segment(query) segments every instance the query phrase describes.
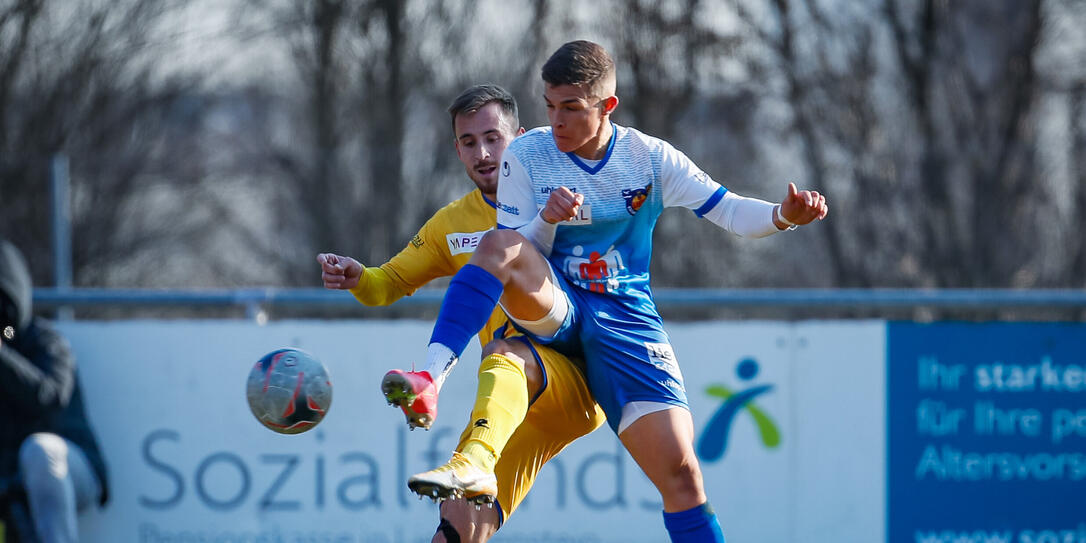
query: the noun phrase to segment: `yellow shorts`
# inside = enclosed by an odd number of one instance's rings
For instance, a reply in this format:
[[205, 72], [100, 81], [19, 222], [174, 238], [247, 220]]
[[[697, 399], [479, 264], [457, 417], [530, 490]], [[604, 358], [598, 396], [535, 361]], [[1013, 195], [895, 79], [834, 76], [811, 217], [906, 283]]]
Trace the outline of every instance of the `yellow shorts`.
[[[542, 466], [575, 440], [590, 433], [606, 422], [604, 412], [594, 401], [582, 371], [566, 357], [550, 348], [531, 342], [530, 346], [535, 352], [544, 374], [543, 389], [530, 404], [523, 422], [517, 427], [507, 443], [495, 467], [498, 489], [498, 499], [504, 518], [508, 518], [525, 498]], [[471, 422], [462, 434], [458, 450], [463, 446], [472, 429]]]

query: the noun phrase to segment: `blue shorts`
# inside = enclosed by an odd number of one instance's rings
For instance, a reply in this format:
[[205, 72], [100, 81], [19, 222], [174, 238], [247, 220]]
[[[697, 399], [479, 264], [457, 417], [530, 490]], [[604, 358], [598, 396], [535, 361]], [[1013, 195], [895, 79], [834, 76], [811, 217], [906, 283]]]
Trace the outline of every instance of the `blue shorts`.
[[634, 401], [656, 402], [689, 408], [681, 374], [669, 340], [655, 307], [639, 303], [630, 303], [617, 296], [589, 291], [569, 283], [556, 269], [553, 275], [571, 303], [566, 318], [555, 335], [550, 338], [541, 338], [525, 332], [539, 343], [548, 345], [566, 356], [584, 359], [588, 384], [597, 403], [601, 406], [613, 431], [617, 433], [624, 405]]

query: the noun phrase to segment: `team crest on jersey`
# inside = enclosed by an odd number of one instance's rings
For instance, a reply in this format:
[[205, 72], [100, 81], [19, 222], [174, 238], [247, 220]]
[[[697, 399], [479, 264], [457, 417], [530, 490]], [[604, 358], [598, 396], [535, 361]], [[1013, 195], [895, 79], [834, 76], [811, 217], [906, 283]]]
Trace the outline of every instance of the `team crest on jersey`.
[[508, 161], [503, 161], [502, 170], [502, 176], [507, 178], [510, 174], [510, 167]]
[[633, 189], [623, 189], [622, 194], [626, 205], [626, 209], [630, 215], [636, 214], [647, 199], [652, 189], [652, 183], [650, 183], [643, 188]]

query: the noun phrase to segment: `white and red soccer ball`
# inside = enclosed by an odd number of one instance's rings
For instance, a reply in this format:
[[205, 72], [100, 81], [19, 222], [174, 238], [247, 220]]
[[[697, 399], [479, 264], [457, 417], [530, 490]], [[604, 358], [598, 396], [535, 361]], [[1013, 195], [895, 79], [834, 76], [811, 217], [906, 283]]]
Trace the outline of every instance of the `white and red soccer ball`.
[[323, 419], [331, 405], [332, 397], [332, 387], [327, 370], [319, 360], [308, 353], [297, 349], [285, 348], [268, 353], [255, 364], [248, 377], [246, 392], [249, 407], [256, 418], [266, 427], [278, 433], [293, 434], [304, 432], [314, 427]]

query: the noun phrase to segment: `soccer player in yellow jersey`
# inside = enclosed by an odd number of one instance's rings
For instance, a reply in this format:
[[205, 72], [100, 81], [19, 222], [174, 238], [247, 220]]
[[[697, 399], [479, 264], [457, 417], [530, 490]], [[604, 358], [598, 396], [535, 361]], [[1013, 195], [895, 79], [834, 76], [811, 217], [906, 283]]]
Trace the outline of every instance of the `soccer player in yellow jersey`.
[[[473, 412], [448, 469], [413, 476], [408, 485], [419, 494], [447, 500], [441, 504], [441, 519], [433, 543], [486, 542], [522, 501], [542, 466], [571, 442], [601, 426], [605, 419], [590, 393], [580, 368], [567, 358], [512, 332], [503, 312], [498, 307], [478, 336], [483, 347], [478, 393]], [[324, 252], [318, 256], [325, 288], [349, 290], [364, 305], [388, 305], [438, 277], [452, 276], [469, 260], [481, 236], [496, 226], [496, 196], [501, 155], [508, 143], [525, 130], [520, 128], [515, 100], [508, 92], [492, 84], [468, 88], [450, 105], [457, 154], [477, 189], [439, 210], [400, 253], [379, 267], [366, 267], [349, 257]], [[429, 428], [437, 414], [437, 393], [456, 358], [412, 372], [392, 371], [382, 380], [382, 389], [389, 401], [399, 405], [407, 417], [409, 426]], [[476, 507], [496, 499], [498, 507]], [[448, 494], [447, 489], [456, 487], [461, 494]]]

